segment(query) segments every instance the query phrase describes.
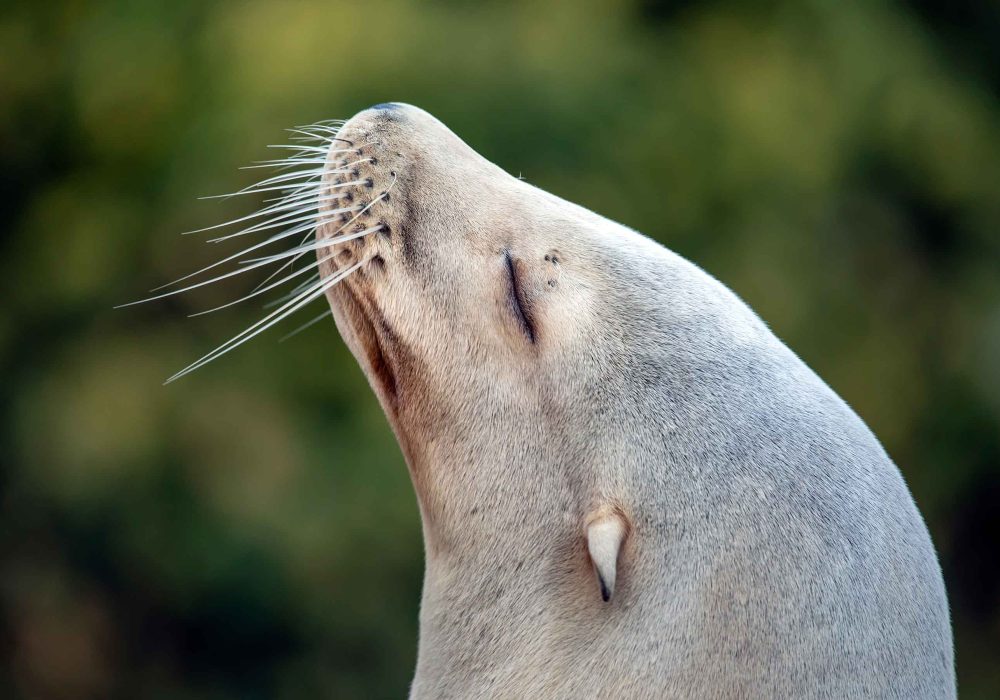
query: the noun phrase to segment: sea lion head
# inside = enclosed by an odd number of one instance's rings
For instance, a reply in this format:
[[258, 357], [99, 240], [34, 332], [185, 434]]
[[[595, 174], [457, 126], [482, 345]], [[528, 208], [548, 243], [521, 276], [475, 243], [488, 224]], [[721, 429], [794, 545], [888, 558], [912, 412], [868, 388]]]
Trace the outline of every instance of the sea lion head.
[[622, 430], [622, 414], [641, 411], [634, 383], [647, 380], [650, 369], [649, 323], [659, 281], [650, 260], [665, 251], [638, 234], [527, 184], [480, 156], [437, 119], [416, 107], [394, 103], [366, 109], [342, 125], [331, 153], [329, 184], [341, 186], [351, 178], [350, 196], [366, 210], [351, 223], [347, 213], [317, 231], [318, 238], [377, 228], [377, 232], [340, 244], [321, 272], [329, 277], [357, 267], [327, 293], [338, 328], [365, 371], [401, 443], [423, 508], [431, 547], [468, 541], [478, 525], [509, 532], [530, 513], [537, 527], [551, 527], [553, 522], [577, 525], [597, 503], [613, 499], [611, 477], [595, 467], [616, 460], [630, 436]]

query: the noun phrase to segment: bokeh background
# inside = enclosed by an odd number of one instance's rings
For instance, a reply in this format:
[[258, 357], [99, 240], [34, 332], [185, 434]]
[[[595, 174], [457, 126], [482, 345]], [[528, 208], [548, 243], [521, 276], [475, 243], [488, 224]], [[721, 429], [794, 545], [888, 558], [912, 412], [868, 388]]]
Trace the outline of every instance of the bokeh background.
[[408, 101], [435, 113], [476, 149], [512, 173], [653, 236], [729, 284], [866, 419], [901, 468], [928, 523], [945, 571], [954, 619], [960, 691], [969, 700], [1000, 695], [1000, 4], [974, 0], [574, 1], [481, 2], [132, 0], [128, 2], [5, 0], [0, 15], [0, 361], [3, 375], [0, 443], [0, 696], [29, 698], [387, 698], [404, 696], [413, 670], [422, 561], [418, 513], [402, 458], [376, 401], [329, 320], [280, 345], [280, 328], [169, 387], [160, 382], [260, 316], [253, 303], [192, 320], [186, 315], [238, 296], [248, 283], [215, 286], [171, 300], [113, 312], [111, 308], [215, 259], [217, 249], [181, 232], [251, 212], [255, 202], [197, 200], [250, 183], [253, 173], [235, 168], [274, 154], [264, 146], [285, 139], [284, 127], [349, 115], [377, 101]]

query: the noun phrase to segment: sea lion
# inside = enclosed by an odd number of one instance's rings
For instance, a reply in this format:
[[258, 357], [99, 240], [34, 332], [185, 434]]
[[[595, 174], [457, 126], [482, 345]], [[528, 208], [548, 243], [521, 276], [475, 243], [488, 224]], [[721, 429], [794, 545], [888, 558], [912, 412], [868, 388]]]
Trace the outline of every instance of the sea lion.
[[320, 266], [322, 280], [355, 268], [341, 283], [325, 290], [338, 328], [369, 379], [403, 450], [420, 505], [426, 550], [418, 659], [411, 697], [948, 698], [956, 694], [949, 612], [941, 572], [929, 534], [899, 471], [861, 419], [728, 288], [691, 263], [638, 233], [514, 178], [475, 152], [432, 115], [409, 105], [390, 103], [364, 110], [338, 129], [325, 183], [339, 186], [348, 159], [358, 160], [348, 192], [367, 207], [346, 230], [347, 216], [319, 227], [318, 239], [376, 228], [378, 233], [337, 244]]
[[[227, 237], [284, 229], [206, 269], [241, 258], [238, 270], [159, 294], [158, 298], [274, 264], [279, 267], [244, 300], [313, 272], [261, 321], [173, 377], [180, 377], [244, 342], [310, 302], [326, 296], [340, 332], [365, 372], [398, 439], [418, 497], [427, 553], [413, 698], [859, 698], [952, 698], [956, 693], [949, 612], [941, 572], [929, 534], [898, 470], [861, 419], [727, 288], [693, 264], [638, 233], [514, 178], [476, 153], [434, 117], [413, 106], [393, 103], [374, 106], [344, 123], [323, 123], [295, 131], [306, 141], [278, 165], [295, 167], [240, 192], [282, 194]], [[291, 250], [247, 260], [246, 254], [305, 235]], [[316, 252], [316, 263], [296, 270], [293, 263]]]

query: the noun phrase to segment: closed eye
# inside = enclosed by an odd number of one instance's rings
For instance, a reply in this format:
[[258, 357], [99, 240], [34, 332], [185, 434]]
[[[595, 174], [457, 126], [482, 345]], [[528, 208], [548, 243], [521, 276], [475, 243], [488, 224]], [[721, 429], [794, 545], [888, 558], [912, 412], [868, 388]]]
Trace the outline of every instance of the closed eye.
[[509, 251], [504, 252], [509, 281], [508, 295], [512, 312], [522, 330], [532, 344], [536, 342], [535, 328], [530, 315], [530, 306], [526, 301], [519, 281], [515, 264]]

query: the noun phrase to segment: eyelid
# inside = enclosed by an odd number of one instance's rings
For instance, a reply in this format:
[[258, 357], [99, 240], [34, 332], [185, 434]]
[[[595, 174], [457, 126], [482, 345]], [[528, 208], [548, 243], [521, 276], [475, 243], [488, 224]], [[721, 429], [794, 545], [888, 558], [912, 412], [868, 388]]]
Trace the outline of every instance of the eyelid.
[[514, 315], [530, 343], [535, 344], [536, 336], [534, 326], [530, 316], [529, 309], [523, 297], [523, 290], [520, 286], [515, 263], [508, 249], [504, 251], [509, 283], [509, 294], [510, 304]]

